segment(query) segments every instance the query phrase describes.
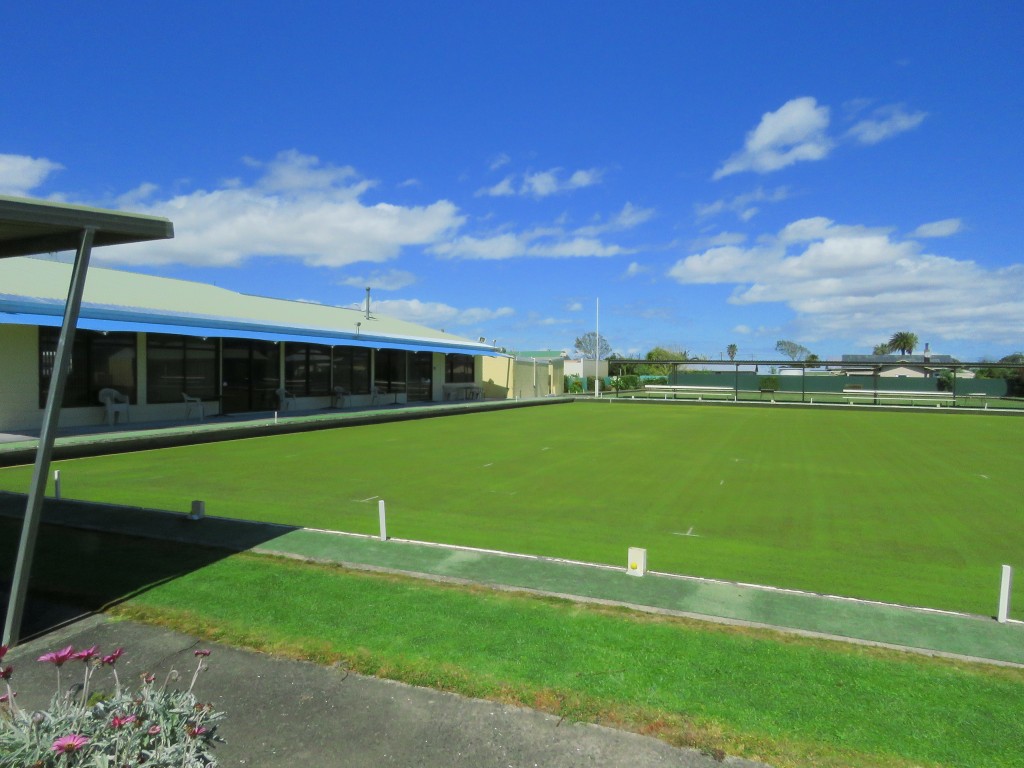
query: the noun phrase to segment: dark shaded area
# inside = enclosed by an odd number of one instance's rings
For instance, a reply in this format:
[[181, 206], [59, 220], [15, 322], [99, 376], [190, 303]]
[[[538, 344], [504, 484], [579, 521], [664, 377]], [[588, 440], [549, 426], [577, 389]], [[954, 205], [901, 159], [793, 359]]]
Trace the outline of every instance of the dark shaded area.
[[[520, 408], [525, 408], [573, 402], [571, 398], [560, 397], [537, 400], [459, 404], [436, 408], [421, 408], [409, 409], [399, 406], [389, 410], [373, 410], [361, 415], [339, 413], [336, 418], [313, 420], [282, 418], [274, 424], [272, 411], [263, 415], [267, 421], [254, 421], [256, 414], [244, 414], [247, 420], [233, 424], [231, 416], [211, 417], [207, 423], [219, 423], [221, 428], [210, 430], [182, 431], [180, 423], [169, 429], [155, 426], [143, 434], [134, 433], [124, 437], [117, 435], [120, 429], [95, 426], [96, 439], [71, 442], [58, 440], [54, 446], [52, 460], [60, 460], [210, 443], [267, 436], [427, 419]], [[36, 455], [37, 440], [0, 450], [0, 467], [33, 464]], [[137, 430], [143, 428], [139, 425], [128, 425], [128, 429]]]
[[[184, 514], [121, 506], [47, 499], [44, 504], [23, 620], [22, 640], [27, 640], [167, 580], [197, 570], [234, 553], [255, 547], [291, 531], [292, 527], [210, 517], [192, 521]], [[26, 495], [0, 492], [0, 608], [6, 614], [26, 504]]]

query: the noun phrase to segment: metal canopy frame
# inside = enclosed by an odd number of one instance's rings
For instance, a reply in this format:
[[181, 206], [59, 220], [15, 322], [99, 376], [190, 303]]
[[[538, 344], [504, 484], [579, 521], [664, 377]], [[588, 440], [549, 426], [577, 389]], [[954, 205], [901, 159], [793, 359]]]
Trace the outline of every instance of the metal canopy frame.
[[70, 250], [76, 252], [43, 419], [5, 620], [2, 643], [11, 646], [19, 642], [24, 607], [59, 414], [69, 369], [74, 338], [92, 247], [173, 238], [173, 224], [165, 218], [28, 199], [0, 196], [0, 258], [33, 255]]

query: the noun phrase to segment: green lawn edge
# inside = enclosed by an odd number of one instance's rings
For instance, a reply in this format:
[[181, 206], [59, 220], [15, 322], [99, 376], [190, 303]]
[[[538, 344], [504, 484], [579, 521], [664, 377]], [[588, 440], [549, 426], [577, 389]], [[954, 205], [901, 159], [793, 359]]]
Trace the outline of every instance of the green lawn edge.
[[114, 609], [114, 614], [158, 623], [208, 639], [327, 664], [340, 663], [357, 672], [537, 708], [578, 720], [598, 722], [657, 736], [673, 744], [767, 761], [776, 766], [1020, 766], [1024, 725], [1015, 714], [1024, 711], [1024, 670], [989, 667], [781, 635], [770, 631], [706, 626], [697, 622], [572, 603], [567, 601], [348, 571], [336, 566], [295, 562], [264, 555], [236, 555], [142, 593]]

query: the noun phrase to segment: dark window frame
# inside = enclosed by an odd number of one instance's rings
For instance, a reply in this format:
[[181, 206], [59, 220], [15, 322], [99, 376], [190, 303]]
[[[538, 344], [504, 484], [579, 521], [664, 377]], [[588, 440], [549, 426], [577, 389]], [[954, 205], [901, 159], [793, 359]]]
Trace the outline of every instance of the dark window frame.
[[302, 342], [285, 342], [284, 386], [289, 393], [298, 396], [326, 396], [331, 394], [332, 388], [333, 364], [332, 347]]
[[[214, 401], [219, 398], [220, 386], [220, 345], [218, 340], [184, 335], [149, 333], [146, 338], [147, 404], [164, 404], [182, 401], [182, 392], [192, 397], [199, 397], [204, 401]], [[162, 372], [158, 375], [165, 379], [178, 375], [178, 382], [172, 386], [156, 387], [157, 376], [156, 367], [169, 362], [169, 358], [152, 354], [158, 348], [164, 351], [180, 352], [178, 374]], [[213, 352], [213, 368], [209, 370], [209, 353]], [[194, 379], [207, 380], [198, 385], [194, 383]]]
[[472, 355], [453, 353], [445, 354], [445, 383], [475, 383], [475, 378], [476, 370], [475, 366], [476, 358]]
[[[106, 332], [76, 329], [72, 352], [72, 359], [61, 407], [99, 407], [98, 394], [100, 390], [110, 387], [129, 397], [130, 404], [138, 404], [138, 341], [136, 332]], [[39, 326], [38, 339], [39, 408], [45, 408], [59, 341], [60, 327]], [[109, 362], [123, 352], [128, 352], [130, 359], [130, 383], [118, 378], [111, 369]]]

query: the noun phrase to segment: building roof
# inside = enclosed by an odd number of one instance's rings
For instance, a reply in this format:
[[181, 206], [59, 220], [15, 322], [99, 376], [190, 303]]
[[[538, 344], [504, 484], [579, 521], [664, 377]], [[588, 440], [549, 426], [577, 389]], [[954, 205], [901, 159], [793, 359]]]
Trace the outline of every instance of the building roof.
[[874, 355], [851, 355], [843, 354], [841, 360], [845, 363], [880, 365], [899, 365], [903, 364], [920, 365], [954, 364], [960, 361], [950, 355], [936, 354], [910, 354], [906, 355], [898, 354]]
[[559, 350], [529, 350], [527, 351], [516, 351], [513, 353], [516, 358], [525, 359], [549, 360], [558, 359], [565, 359], [569, 356], [563, 351]]
[[92, 229], [94, 234], [92, 243], [94, 247], [170, 238], [174, 236], [172, 223], [166, 218], [127, 213], [31, 199], [0, 196], [0, 258], [74, 250], [79, 247], [82, 230]]
[[[448, 333], [371, 312], [369, 318], [363, 310], [248, 295], [207, 284], [94, 267], [89, 270], [78, 326], [86, 329], [106, 331], [138, 331], [212, 337], [247, 338], [324, 344], [492, 355], [498, 354], [493, 347]], [[72, 266], [55, 261], [35, 258], [13, 258], [0, 261], [0, 323], [60, 326]]]

